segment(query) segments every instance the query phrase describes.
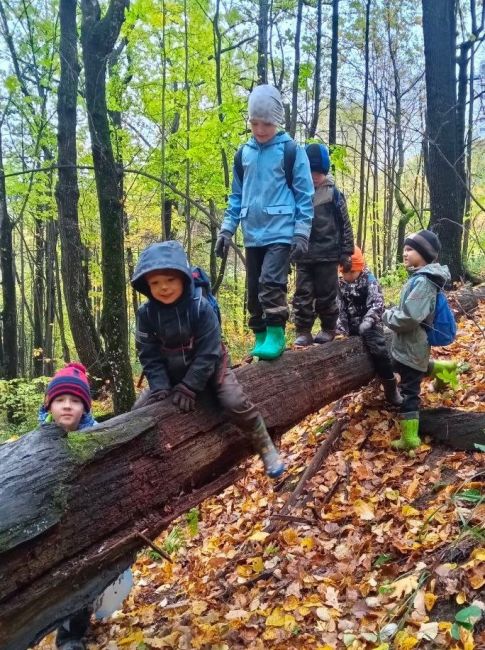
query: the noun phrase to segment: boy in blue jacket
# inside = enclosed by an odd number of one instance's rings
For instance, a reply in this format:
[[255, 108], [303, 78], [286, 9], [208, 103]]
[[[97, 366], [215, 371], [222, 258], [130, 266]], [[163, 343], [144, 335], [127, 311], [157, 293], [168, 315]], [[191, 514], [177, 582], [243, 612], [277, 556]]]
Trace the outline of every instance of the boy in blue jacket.
[[132, 277], [132, 286], [150, 299], [138, 308], [136, 342], [140, 361], [149, 384], [149, 390], [142, 394], [135, 404], [135, 408], [171, 397], [173, 403], [183, 412], [194, 410], [197, 395], [206, 389], [210, 390], [227, 413], [229, 419], [247, 434], [263, 461], [266, 473], [272, 478], [276, 478], [284, 472], [284, 465], [268, 433], [262, 416], [245, 394], [234, 373], [228, 365], [227, 353], [222, 343], [219, 321], [213, 308], [203, 296], [195, 293], [191, 269], [182, 246], [177, 241], [167, 241], [151, 245], [142, 252]]
[[[255, 335], [255, 344], [250, 353], [262, 359], [276, 359], [285, 350], [285, 326], [289, 315], [287, 299], [287, 282], [290, 261], [296, 261], [307, 251], [313, 215], [312, 199], [314, 192], [309, 163], [304, 149], [296, 145], [288, 134], [277, 129], [284, 119], [283, 103], [279, 91], [274, 87], [266, 84], [255, 87], [249, 98], [249, 120], [253, 136], [242, 148], [242, 161], [243, 174], [241, 179], [234, 164], [232, 191], [216, 245], [216, 254], [223, 258], [227, 253], [232, 237], [241, 223], [246, 255], [249, 325]], [[284, 152], [290, 147], [294, 150], [290, 188], [285, 167], [287, 157]]]

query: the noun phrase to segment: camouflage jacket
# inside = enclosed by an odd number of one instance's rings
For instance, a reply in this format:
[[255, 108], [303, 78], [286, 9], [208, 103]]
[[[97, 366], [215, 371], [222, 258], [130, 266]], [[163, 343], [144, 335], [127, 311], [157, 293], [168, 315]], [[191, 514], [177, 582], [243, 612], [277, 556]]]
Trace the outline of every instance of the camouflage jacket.
[[341, 276], [339, 279], [339, 317], [337, 325], [337, 330], [341, 333], [352, 335], [358, 334], [358, 328], [361, 322], [365, 319], [371, 320], [374, 325], [382, 323], [382, 316], [384, 309], [384, 301], [382, 292], [376, 278], [368, 268], [364, 266], [364, 269], [355, 282], [346, 282]]

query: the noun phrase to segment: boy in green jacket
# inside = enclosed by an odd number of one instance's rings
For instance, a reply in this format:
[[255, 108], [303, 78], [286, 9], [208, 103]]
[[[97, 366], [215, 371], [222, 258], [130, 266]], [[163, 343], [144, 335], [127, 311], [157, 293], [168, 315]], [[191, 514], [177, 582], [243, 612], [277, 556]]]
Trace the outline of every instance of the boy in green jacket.
[[456, 370], [456, 363], [449, 361], [433, 361], [430, 368], [430, 348], [426, 331], [423, 324], [432, 322], [435, 309], [437, 292], [450, 280], [450, 274], [447, 266], [440, 265], [437, 261], [441, 246], [438, 236], [429, 230], [422, 230], [409, 236], [404, 240], [403, 257], [404, 265], [411, 275], [401, 291], [399, 306], [386, 310], [383, 315], [383, 323], [393, 331], [391, 350], [394, 368], [401, 378], [400, 389], [403, 400], [401, 407], [401, 438], [391, 443], [395, 449], [408, 450], [418, 447], [421, 443], [418, 433], [419, 425], [420, 388], [422, 379], [431, 370], [432, 377], [444, 369]]

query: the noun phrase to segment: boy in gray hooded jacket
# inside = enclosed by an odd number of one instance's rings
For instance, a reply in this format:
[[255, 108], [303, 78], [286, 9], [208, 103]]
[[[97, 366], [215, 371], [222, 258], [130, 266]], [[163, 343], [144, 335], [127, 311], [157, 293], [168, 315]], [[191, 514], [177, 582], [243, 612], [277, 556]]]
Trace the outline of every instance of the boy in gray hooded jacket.
[[428, 230], [422, 230], [409, 236], [404, 240], [403, 256], [404, 266], [412, 275], [401, 291], [399, 306], [386, 310], [383, 316], [383, 323], [393, 331], [391, 351], [395, 369], [401, 377], [400, 388], [403, 399], [401, 407], [401, 438], [391, 443], [395, 449], [410, 450], [422, 444], [418, 434], [419, 426], [420, 385], [423, 378], [430, 370], [432, 376], [444, 369], [456, 369], [456, 363], [447, 361], [433, 361], [430, 368], [430, 347], [426, 331], [423, 325], [432, 321], [436, 305], [437, 292], [451, 279], [448, 267], [437, 263], [441, 245], [437, 235]]

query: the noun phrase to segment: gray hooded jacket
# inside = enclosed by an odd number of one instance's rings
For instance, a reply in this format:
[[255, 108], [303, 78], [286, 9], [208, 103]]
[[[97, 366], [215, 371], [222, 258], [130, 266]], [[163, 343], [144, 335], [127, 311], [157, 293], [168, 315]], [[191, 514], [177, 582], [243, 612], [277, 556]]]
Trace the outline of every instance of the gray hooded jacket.
[[391, 351], [392, 356], [396, 361], [422, 372], [426, 372], [428, 366], [430, 351], [427, 334], [422, 324], [426, 322], [432, 322], [436, 303], [437, 291], [443, 287], [450, 278], [448, 267], [435, 263], [431, 263], [415, 271], [401, 290], [399, 306], [390, 308], [383, 313], [383, 323], [393, 331]]

